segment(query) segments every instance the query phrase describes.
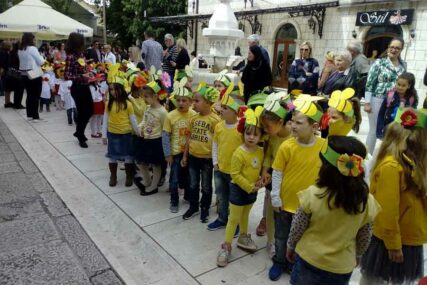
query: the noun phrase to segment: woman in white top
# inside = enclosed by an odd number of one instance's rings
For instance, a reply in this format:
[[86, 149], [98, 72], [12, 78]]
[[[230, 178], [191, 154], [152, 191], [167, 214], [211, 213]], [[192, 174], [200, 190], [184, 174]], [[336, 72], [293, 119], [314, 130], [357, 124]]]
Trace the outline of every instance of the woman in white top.
[[21, 45], [18, 51], [19, 63], [19, 70], [21, 71], [23, 88], [25, 89], [27, 94], [26, 101], [26, 110], [28, 119], [36, 121], [40, 120], [38, 111], [39, 103], [42, 87], [42, 74], [36, 78], [30, 79], [28, 75], [28, 71], [35, 70], [39, 68], [44, 62], [43, 58], [40, 54], [34, 43], [34, 35], [31, 33], [24, 33], [22, 37]]

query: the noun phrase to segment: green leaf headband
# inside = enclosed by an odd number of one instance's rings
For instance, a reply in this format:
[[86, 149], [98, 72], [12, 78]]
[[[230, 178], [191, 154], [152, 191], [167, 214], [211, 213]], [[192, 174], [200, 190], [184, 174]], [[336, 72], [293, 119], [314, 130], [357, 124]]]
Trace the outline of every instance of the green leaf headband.
[[214, 103], [218, 100], [219, 96], [220, 95], [218, 90], [213, 87], [207, 87], [205, 83], [203, 82], [202, 81], [199, 85], [199, 86], [196, 91], [209, 102]]
[[260, 105], [263, 106], [267, 99], [268, 95], [269, 94], [264, 93], [264, 91], [261, 91], [261, 92], [251, 96], [248, 101], [247, 104], [247, 106], [251, 107]]
[[187, 65], [186, 65], [184, 70], [178, 70], [178, 68], [175, 72], [174, 80], [177, 81], [179, 81], [184, 78], [192, 78], [193, 76], [193, 71], [191, 67]]
[[290, 97], [287, 93], [283, 92], [276, 92], [278, 93], [273, 93], [267, 96], [266, 100], [264, 104], [264, 109], [275, 114], [282, 119], [284, 119], [288, 113], [288, 110], [281, 105], [281, 101], [286, 101], [284, 102], [290, 101]]
[[153, 90], [156, 95], [157, 93], [158, 95], [159, 91], [161, 91], [161, 88], [156, 81], [152, 81], [148, 83], [147, 82], [146, 86]]
[[361, 156], [354, 154], [350, 156], [346, 152], [345, 154], [341, 154], [337, 152], [330, 147], [326, 141], [324, 146], [321, 152], [322, 156], [332, 165], [337, 168], [342, 175], [346, 176], [357, 177], [363, 174], [364, 170], [363, 165], [363, 160], [364, 160]]
[[[241, 107], [241, 103], [240, 105], [231, 95], [231, 92], [226, 92], [223, 96], [221, 100], [221, 105], [223, 105], [227, 106], [236, 112], [238, 112], [240, 107]], [[232, 86], [231, 84], [229, 87]]]
[[427, 109], [423, 109], [417, 110], [410, 108], [399, 108], [396, 114], [395, 118], [395, 122], [400, 123], [403, 127], [408, 128], [418, 127], [421, 128], [426, 128], [427, 126]]
[[223, 72], [219, 74], [215, 80], [215, 81], [219, 81], [226, 87], [227, 87], [231, 84], [231, 80], [230, 79], [225, 73], [226, 72]]

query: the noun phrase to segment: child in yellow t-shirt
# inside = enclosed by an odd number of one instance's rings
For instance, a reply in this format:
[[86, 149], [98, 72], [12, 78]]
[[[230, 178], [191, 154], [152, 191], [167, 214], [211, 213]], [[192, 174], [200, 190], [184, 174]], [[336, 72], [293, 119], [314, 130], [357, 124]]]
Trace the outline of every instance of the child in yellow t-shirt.
[[370, 191], [381, 206], [382, 210], [375, 219], [373, 227], [373, 237], [367, 251], [363, 256], [361, 262], [362, 279], [361, 284], [413, 284], [423, 276], [424, 261], [423, 254], [423, 244], [427, 243], [427, 143], [427, 110], [398, 109], [394, 122], [388, 125], [385, 136], [377, 155], [376, 162], [371, 175]]
[[103, 144], [108, 144], [108, 151], [106, 156], [110, 159], [109, 164], [110, 173], [109, 186], [114, 187], [117, 183], [117, 170], [118, 160], [125, 160], [126, 181], [125, 184], [128, 187], [132, 185], [133, 171], [133, 159], [131, 147], [132, 143], [132, 130], [139, 135], [139, 132], [132, 104], [128, 99], [128, 97], [123, 85], [122, 85], [120, 80], [116, 83], [111, 83], [109, 87], [109, 98], [106, 104], [106, 108], [104, 113], [102, 134], [103, 140]]
[[194, 110], [190, 109], [192, 102], [192, 92], [186, 87], [180, 86], [179, 82], [175, 82], [172, 96], [176, 103], [177, 108], [167, 114], [163, 127], [162, 141], [165, 158], [170, 167], [169, 187], [170, 195], [170, 211], [176, 214], [179, 210], [179, 198], [178, 189], [180, 185], [184, 190], [184, 199], [188, 201], [189, 183], [189, 173], [188, 166], [181, 167], [181, 161], [183, 157], [186, 142], [189, 131], [191, 118], [197, 113]]
[[278, 280], [284, 271], [290, 272], [292, 265], [287, 261], [285, 256], [286, 250], [286, 244], [293, 216], [299, 205], [297, 193], [315, 183], [321, 164], [319, 154], [325, 140], [316, 136], [320, 120], [323, 113], [320, 106], [313, 102], [316, 97], [308, 95], [300, 95], [295, 102], [296, 110], [292, 117], [292, 131], [293, 137], [283, 142], [278, 151], [272, 166], [273, 170], [271, 198], [274, 211], [275, 229], [275, 255], [273, 258], [273, 265], [269, 272], [269, 278], [274, 281]]
[[230, 185], [231, 178], [230, 174], [231, 158], [235, 150], [243, 143], [243, 139], [241, 133], [237, 131], [238, 114], [241, 103], [235, 98], [228, 93], [221, 98], [221, 116], [223, 120], [216, 125], [214, 133], [212, 151], [212, 157], [214, 169], [214, 175], [215, 189], [218, 201], [218, 218], [207, 226], [207, 229], [211, 231], [217, 230], [226, 226], [228, 221]]
[[275, 255], [274, 236], [274, 212], [272, 207], [270, 194], [271, 190], [271, 181], [272, 165], [277, 152], [281, 144], [290, 137], [291, 132], [290, 121], [292, 114], [288, 111], [294, 108], [287, 93], [283, 92], [278, 92], [269, 95], [264, 105], [264, 110], [261, 116], [261, 120], [264, 132], [268, 135], [268, 140], [266, 141], [265, 154], [262, 172], [263, 183], [266, 185], [266, 189], [264, 198], [263, 217], [256, 229], [256, 234], [261, 237], [267, 233], [267, 244], [266, 248], [271, 259]]
[[[194, 111], [199, 112], [191, 119], [189, 136], [184, 156], [181, 163], [184, 167], [188, 161], [190, 176], [190, 187], [189, 198], [190, 206], [188, 210], [184, 213], [183, 218], [185, 220], [189, 219], [199, 212], [199, 205], [201, 210], [200, 215], [200, 219], [202, 223], [208, 222], [209, 210], [212, 200], [212, 172], [213, 168], [212, 159], [212, 144], [213, 134], [215, 127], [220, 120], [218, 116], [211, 111], [212, 104], [218, 100], [219, 96], [219, 92], [212, 87], [206, 87], [202, 83], [193, 94], [193, 107]], [[199, 203], [200, 181], [201, 183], [202, 196]]]
[[229, 202], [230, 212], [226, 228], [225, 238], [217, 257], [217, 266], [222, 267], [227, 266], [232, 247], [231, 245], [236, 228], [239, 224], [241, 231], [237, 243], [238, 247], [251, 252], [255, 252], [257, 247], [248, 231], [248, 220], [250, 211], [257, 197], [258, 190], [264, 186], [260, 177], [264, 153], [263, 148], [258, 146], [262, 133], [260, 121], [260, 115], [263, 107], [259, 107], [254, 111], [250, 109], [245, 112], [244, 137], [244, 143], [236, 149], [232, 156], [230, 172], [231, 177]]
[[297, 194], [301, 205], [294, 216], [287, 244], [287, 260], [294, 263], [290, 284], [294, 285], [303, 284], [330, 284], [343, 285], [348, 284], [352, 273], [363, 253], [367, 250], [372, 233], [372, 224], [376, 215], [380, 209], [379, 205], [369, 192], [369, 188], [364, 179], [363, 160], [367, 153], [365, 146], [354, 137], [338, 136], [330, 136], [321, 153], [322, 164], [316, 184]]
[[[143, 118], [139, 126], [141, 130], [142, 143], [136, 151], [135, 158], [141, 172], [143, 188], [141, 189], [140, 194], [144, 196], [153, 194], [158, 192], [158, 186], [161, 176], [161, 165], [164, 161], [164, 156], [162, 146], [162, 136], [163, 124], [167, 114], [166, 109], [159, 103], [159, 96], [164, 90], [162, 89], [160, 81], [152, 81], [143, 87], [143, 94], [144, 100], [148, 107], [145, 111]], [[152, 177], [150, 174], [150, 167], [152, 170]]]

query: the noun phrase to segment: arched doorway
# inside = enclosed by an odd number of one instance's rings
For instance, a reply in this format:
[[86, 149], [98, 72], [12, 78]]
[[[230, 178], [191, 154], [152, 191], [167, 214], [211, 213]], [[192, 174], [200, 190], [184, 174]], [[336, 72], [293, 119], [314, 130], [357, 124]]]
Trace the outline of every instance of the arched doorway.
[[382, 53], [386, 51], [389, 44], [391, 40], [395, 37], [402, 37], [403, 33], [401, 26], [375, 26], [371, 27], [367, 33], [365, 38], [364, 53], [368, 58], [373, 59], [380, 57]]
[[296, 28], [290, 23], [286, 23], [281, 27], [277, 33], [275, 42], [273, 62], [273, 86], [286, 88], [288, 85], [288, 72], [292, 63], [295, 58], [296, 50], [296, 45], [295, 40], [298, 37]]

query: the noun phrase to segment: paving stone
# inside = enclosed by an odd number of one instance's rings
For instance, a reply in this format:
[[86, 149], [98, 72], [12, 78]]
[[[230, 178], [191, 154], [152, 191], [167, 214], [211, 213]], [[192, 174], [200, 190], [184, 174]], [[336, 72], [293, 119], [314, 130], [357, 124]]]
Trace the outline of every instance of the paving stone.
[[3, 163], [9, 162], [13, 162], [15, 161], [15, 157], [13, 153], [11, 152], [7, 153], [0, 153], [0, 161]]
[[88, 273], [89, 276], [93, 276], [99, 271], [104, 270], [110, 267], [106, 260], [96, 247], [93, 242], [88, 236], [77, 221], [73, 216], [69, 215], [70, 216], [64, 216], [56, 219], [56, 224], [58, 228], [63, 234], [65, 238], [68, 242], [71, 248], [75, 254], [80, 260], [83, 267]]
[[[24, 173], [10, 173], [6, 175], [0, 175], [0, 200], [2, 204], [6, 204], [14, 202], [26, 202], [37, 199], [39, 197], [37, 191], [35, 191], [28, 178]], [[13, 165], [9, 168], [14, 167]], [[0, 166], [4, 164], [0, 164]]]
[[47, 207], [52, 216], [57, 217], [67, 215], [71, 214], [70, 213], [63, 202], [55, 192], [46, 192], [41, 194], [41, 196], [43, 200], [43, 202]]
[[45, 214], [45, 212], [39, 200], [35, 200], [27, 203], [20, 202], [16, 202], [2, 205], [0, 205], [0, 222], [15, 220], [31, 217], [33, 217]]
[[12, 150], [12, 152], [15, 157], [15, 158], [18, 162], [24, 160], [29, 159], [29, 157], [25, 151], [21, 150]]
[[0, 252], [4, 252], [40, 244], [60, 238], [60, 237], [51, 219], [46, 215], [40, 216], [0, 223]]
[[94, 285], [122, 285], [123, 283], [116, 275], [113, 271], [109, 270], [108, 270], [104, 272], [91, 278], [91, 283]]
[[40, 193], [51, 192], [53, 191], [53, 189], [49, 183], [47, 181], [44, 176], [40, 173], [31, 173], [33, 174], [28, 174], [28, 177], [30, 182], [35, 190]]
[[11, 142], [13, 143], [8, 143], [9, 148], [13, 151], [19, 151], [19, 150], [23, 151], [23, 149], [21, 145], [17, 142]]
[[0, 154], [5, 153], [10, 153], [11, 151], [11, 149], [9, 147], [6, 143], [2, 142], [1, 137], [0, 135]]
[[0, 174], [5, 174], [9, 173], [22, 172], [22, 169], [17, 162], [0, 162]]
[[5, 142], [8, 143], [17, 143], [17, 141], [15, 137], [10, 133], [11, 134], [3, 134], [3, 133], [2, 131], [2, 136]]
[[19, 165], [21, 166], [25, 173], [30, 173], [39, 172], [39, 170], [35, 164], [34, 164], [32, 160], [28, 158], [28, 159], [21, 160], [19, 161]]
[[1, 136], [5, 137], [6, 136], [13, 136], [13, 135], [7, 127], [6, 128], [2, 128], [1, 135]]
[[91, 285], [87, 276], [74, 257], [72, 252], [64, 242], [55, 241], [39, 246], [31, 247], [0, 254], [0, 284], [5, 285], [56, 285], [61, 284], [74, 285]]

